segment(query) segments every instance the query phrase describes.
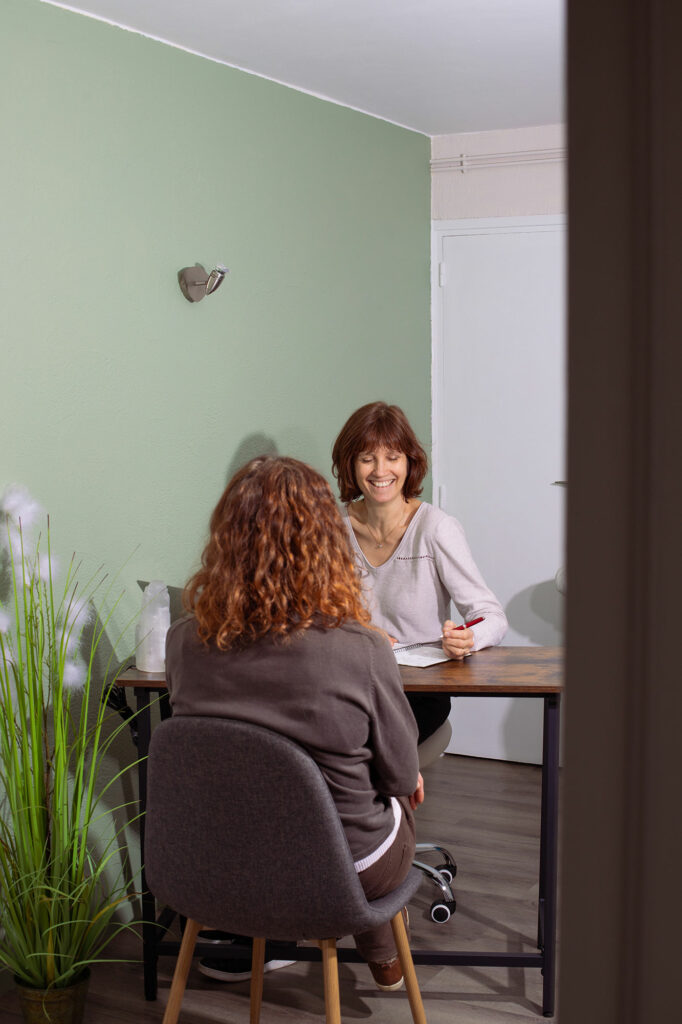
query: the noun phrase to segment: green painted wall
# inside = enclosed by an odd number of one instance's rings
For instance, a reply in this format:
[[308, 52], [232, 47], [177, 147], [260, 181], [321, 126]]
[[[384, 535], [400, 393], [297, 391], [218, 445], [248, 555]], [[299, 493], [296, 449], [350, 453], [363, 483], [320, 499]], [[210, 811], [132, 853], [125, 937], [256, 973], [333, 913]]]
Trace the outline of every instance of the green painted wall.
[[[67, 558], [75, 548], [86, 572], [100, 564], [121, 575], [100, 615], [125, 588], [108, 630], [117, 661], [129, 655], [140, 596], [135, 579], [161, 578], [180, 586], [199, 561], [209, 514], [228, 477], [246, 458], [265, 449], [303, 458], [328, 475], [331, 441], [351, 410], [378, 397], [403, 405], [423, 441], [430, 441], [429, 139], [35, 0], [2, 0], [0, 7], [0, 333], [0, 492], [11, 482], [24, 484], [52, 515], [53, 547]], [[218, 293], [193, 306], [182, 297], [176, 271], [197, 261], [210, 267], [223, 260], [232, 272]], [[131, 759], [132, 745], [124, 734], [111, 750], [104, 772], [110, 779]], [[135, 797], [132, 779], [125, 779], [107, 794], [110, 807]], [[136, 826], [126, 833], [133, 870], [140, 863]]]
[[[2, 350], [0, 491], [9, 482], [23, 483], [51, 512], [58, 548], [115, 569], [126, 560], [121, 623], [139, 608], [138, 576], [182, 584], [198, 560], [210, 511], [232, 470], [264, 446], [306, 460], [329, 476], [329, 446], [347, 415], [360, 404], [380, 397], [403, 405], [423, 441], [430, 441], [429, 140], [425, 137], [78, 15], [31, 0], [4, 0], [0, 9], [2, 264], [0, 283]], [[182, 297], [176, 271], [197, 261], [209, 267], [222, 260], [232, 272], [218, 293], [193, 306]]]

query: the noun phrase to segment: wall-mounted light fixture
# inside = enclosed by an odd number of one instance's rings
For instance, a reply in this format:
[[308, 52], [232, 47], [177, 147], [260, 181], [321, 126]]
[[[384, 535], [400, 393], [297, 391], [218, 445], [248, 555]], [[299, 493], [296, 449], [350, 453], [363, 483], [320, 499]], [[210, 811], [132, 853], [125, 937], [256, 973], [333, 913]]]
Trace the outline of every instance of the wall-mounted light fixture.
[[210, 295], [219, 288], [229, 270], [219, 263], [209, 274], [202, 265], [197, 263], [193, 266], [184, 268], [178, 272], [178, 280], [182, 292], [188, 301], [193, 302], [201, 301], [205, 295]]

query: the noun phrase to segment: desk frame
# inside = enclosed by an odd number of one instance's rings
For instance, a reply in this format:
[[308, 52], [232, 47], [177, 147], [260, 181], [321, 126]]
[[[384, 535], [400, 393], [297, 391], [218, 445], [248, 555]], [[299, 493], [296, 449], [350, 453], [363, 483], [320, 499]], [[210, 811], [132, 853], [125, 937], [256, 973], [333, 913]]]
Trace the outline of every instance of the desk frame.
[[[539, 968], [543, 974], [542, 1014], [547, 1017], [553, 1016], [555, 1005], [559, 792], [559, 763], [562, 651], [558, 648], [522, 647], [498, 647], [485, 650], [462, 662], [447, 662], [425, 669], [400, 667], [406, 692], [431, 693], [448, 693], [452, 696], [518, 697], [543, 700], [543, 738], [537, 951], [526, 953], [412, 950], [414, 964]], [[137, 705], [139, 765], [138, 769], [141, 849], [144, 845], [147, 774], [146, 758], [151, 737], [151, 696], [158, 693], [161, 720], [171, 716], [164, 673], [143, 673], [131, 668], [118, 678], [117, 684], [133, 690]], [[157, 992], [157, 962], [159, 955], [177, 955], [179, 942], [165, 940], [164, 936], [175, 915], [165, 907], [158, 916], [155, 898], [147, 888], [143, 866], [142, 871], [143, 955], [145, 999], [155, 1000]], [[288, 946], [282, 953], [287, 959], [320, 960], [320, 950], [315, 947], [297, 947], [294, 956]], [[356, 950], [342, 948], [338, 950], [339, 961], [363, 962]], [[198, 941], [194, 956], [215, 955], [217, 946]], [[229, 948], [236, 956], [247, 952], [233, 945]]]

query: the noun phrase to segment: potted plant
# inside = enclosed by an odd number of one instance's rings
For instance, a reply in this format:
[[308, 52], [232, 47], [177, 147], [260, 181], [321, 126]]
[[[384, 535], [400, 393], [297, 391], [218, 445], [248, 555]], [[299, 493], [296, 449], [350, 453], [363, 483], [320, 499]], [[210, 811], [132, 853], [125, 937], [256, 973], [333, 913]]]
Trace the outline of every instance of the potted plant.
[[49, 520], [45, 531], [32, 540], [42, 513], [22, 488], [12, 488], [0, 503], [0, 967], [12, 971], [19, 990], [24, 1019], [74, 1024], [81, 1019], [90, 965], [104, 959], [105, 948], [117, 932], [130, 924], [114, 924], [115, 909], [130, 896], [123, 873], [121, 829], [102, 840], [102, 829], [109, 818], [101, 799], [123, 772], [102, 782], [99, 773], [108, 750], [125, 722], [110, 727], [106, 684], [98, 687], [95, 677], [96, 656], [109, 621], [93, 621], [92, 596], [103, 581], [96, 575], [81, 589], [74, 558], [61, 580], [52, 554]]

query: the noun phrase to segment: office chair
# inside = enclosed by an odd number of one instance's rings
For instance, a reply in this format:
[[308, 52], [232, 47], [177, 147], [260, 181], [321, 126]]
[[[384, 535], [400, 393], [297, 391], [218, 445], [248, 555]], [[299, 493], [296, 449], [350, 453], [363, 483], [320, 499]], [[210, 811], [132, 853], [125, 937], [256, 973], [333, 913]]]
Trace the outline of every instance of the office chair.
[[[435, 843], [416, 843], [416, 854], [435, 853], [444, 858], [443, 862], [434, 867], [416, 856], [412, 864], [431, 880], [439, 890], [439, 896], [430, 906], [430, 916], [434, 922], [442, 924], [448, 921], [456, 909], [456, 900], [451, 887], [457, 871], [455, 862], [447, 849]], [[418, 746], [419, 767], [421, 771], [440, 757], [445, 751], [451, 739], [452, 733], [451, 721], [447, 720]]]
[[254, 937], [250, 1024], [260, 1022], [265, 939], [287, 941], [316, 940], [322, 951], [327, 1024], [341, 1024], [335, 936], [357, 934], [390, 919], [403, 972], [414, 1024], [427, 1024], [401, 912], [416, 890], [421, 876], [413, 868], [400, 886], [379, 900], [366, 901], [336, 808], [319, 768], [300, 746], [279, 734], [251, 724], [219, 718], [177, 716], [161, 723], [153, 733], [149, 750], [144, 859], [148, 886], [159, 900], [187, 919], [163, 1024], [176, 1024], [199, 929], [208, 928]]

